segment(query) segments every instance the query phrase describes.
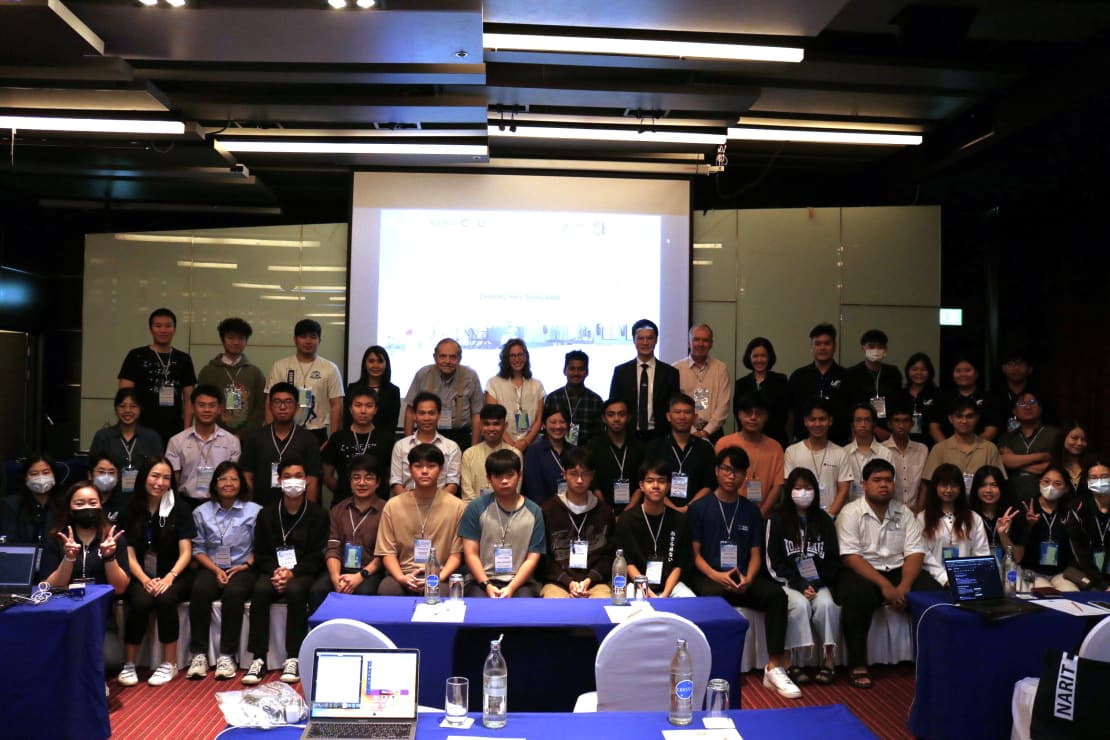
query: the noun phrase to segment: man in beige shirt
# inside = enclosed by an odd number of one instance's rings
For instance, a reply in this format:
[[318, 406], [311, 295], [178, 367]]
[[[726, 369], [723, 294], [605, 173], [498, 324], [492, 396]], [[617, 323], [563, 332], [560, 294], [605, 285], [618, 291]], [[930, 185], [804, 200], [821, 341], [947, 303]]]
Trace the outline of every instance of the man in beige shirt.
[[672, 364], [678, 370], [680, 390], [694, 399], [696, 416], [692, 434], [714, 443], [722, 437], [724, 427], [728, 420], [732, 391], [732, 385], [727, 366], [721, 361], [708, 355], [713, 345], [713, 331], [707, 324], [700, 324], [691, 328], [689, 335], [689, 356]]
[[987, 465], [1003, 468], [1000, 452], [995, 444], [980, 437], [974, 432], [979, 419], [979, 412], [974, 399], [966, 398], [957, 401], [950, 412], [949, 420], [955, 430], [952, 436], [935, 445], [930, 452], [925, 464], [919, 496], [917, 510], [921, 509], [925, 488], [933, 473], [940, 464], [949, 463], [956, 465], [962, 472], [966, 490], [970, 491], [973, 476], [980, 467]]
[[[516, 447], [505, 442], [503, 436], [507, 423], [507, 410], [502, 404], [486, 404], [479, 412], [481, 435], [481, 442], [469, 448], [463, 453], [461, 467], [461, 497], [463, 501], [473, 500], [483, 493], [492, 492], [485, 466], [486, 460], [493, 452], [504, 449], [512, 450], [523, 461], [522, 455]], [[517, 491], [520, 492], [520, 480], [517, 480]]]
[[438, 487], [437, 482], [445, 459], [442, 451], [434, 445], [421, 443], [408, 452], [409, 470], [416, 487], [390, 497], [382, 511], [374, 553], [381, 558], [387, 574], [379, 586], [378, 595], [414, 595], [423, 593], [429, 549], [434, 547], [440, 567], [439, 577], [441, 592], [446, 594], [448, 577], [459, 568], [462, 560], [462, 541], [457, 533], [465, 505], [456, 495]]

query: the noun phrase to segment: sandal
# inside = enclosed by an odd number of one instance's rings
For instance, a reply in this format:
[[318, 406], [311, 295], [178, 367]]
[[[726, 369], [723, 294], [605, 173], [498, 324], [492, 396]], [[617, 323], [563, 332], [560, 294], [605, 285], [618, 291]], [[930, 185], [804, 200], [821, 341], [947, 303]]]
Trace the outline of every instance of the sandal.
[[835, 669], [827, 666], [822, 666], [817, 672], [814, 679], [818, 684], [827, 686], [833, 684], [835, 679]]
[[788, 677], [797, 685], [804, 685], [809, 683], [811, 679], [807, 673], [800, 667], [795, 665], [791, 665], [786, 670]]
[[853, 687], [861, 689], [869, 689], [873, 687], [873, 682], [868, 670], [865, 668], [863, 669], [856, 669], [852, 670], [849, 676], [850, 682]]

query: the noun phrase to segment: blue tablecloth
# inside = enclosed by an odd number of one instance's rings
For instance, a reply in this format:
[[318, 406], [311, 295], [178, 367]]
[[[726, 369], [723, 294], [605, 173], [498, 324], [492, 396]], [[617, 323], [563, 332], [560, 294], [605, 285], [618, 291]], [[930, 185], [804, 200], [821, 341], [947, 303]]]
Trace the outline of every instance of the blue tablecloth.
[[[1086, 633], [1101, 618], [1072, 616], [1049, 609], [991, 622], [977, 614], [951, 606], [947, 592], [910, 592], [907, 598], [912, 615], [916, 640], [916, 690], [908, 727], [915, 736], [932, 740], [976, 738], [986, 740], [1010, 738], [1011, 728], [1011, 701], [1015, 682], [1023, 677], [1040, 675], [1045, 652], [1054, 649], [1076, 651]], [[1105, 598], [1106, 594], [1088, 592], [1069, 595], [1077, 601]]]
[[[598, 599], [466, 599], [466, 616], [463, 624], [413, 623], [411, 617], [419, 598], [358, 596], [332, 593], [310, 618], [311, 627], [336, 617], [354, 619], [376, 626], [400, 647], [421, 649], [420, 690], [421, 705], [443, 706], [446, 678], [455, 674], [453, 659], [456, 636], [460, 628], [559, 627], [581, 627], [591, 629], [599, 643], [614, 626], [603, 609], [610, 601]], [[739, 682], [741, 655], [748, 625], [747, 621], [719, 597], [652, 599], [654, 609], [678, 614], [697, 624], [706, 635], [713, 655], [710, 678], [726, 678], [730, 683], [732, 706], [740, 706]], [[589, 687], [594, 686], [592, 673], [587, 677]]]
[[0, 682], [3, 711], [0, 715], [0, 735], [7, 740], [51, 738], [85, 740], [108, 738], [111, 734], [104, 684], [103, 642], [112, 593], [111, 586], [88, 586], [84, 599], [56, 597], [39, 606], [19, 605], [0, 612]]
[[[662, 730], [681, 729], [669, 724], [664, 713], [601, 712], [585, 714], [545, 713], [510, 713], [506, 727], [498, 730], [488, 730], [482, 726], [479, 713], [473, 726], [467, 730], [441, 728], [442, 713], [421, 714], [417, 728], [417, 737], [422, 740], [454, 736], [527, 738], [531, 740], [612, 740], [616, 738], [659, 738]], [[877, 737], [843, 705], [787, 709], [729, 711], [739, 733], [746, 738], [775, 738], [781, 740], [793, 738], [808, 738], [812, 740], [872, 740]], [[302, 729], [286, 727], [267, 731], [236, 728], [221, 733], [220, 740], [299, 740]], [[702, 728], [699, 711], [689, 729]]]

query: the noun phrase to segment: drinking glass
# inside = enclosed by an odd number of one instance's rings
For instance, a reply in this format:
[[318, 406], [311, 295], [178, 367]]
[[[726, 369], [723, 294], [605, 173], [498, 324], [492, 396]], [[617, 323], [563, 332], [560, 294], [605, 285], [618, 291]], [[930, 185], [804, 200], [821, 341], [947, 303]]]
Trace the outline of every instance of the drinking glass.
[[449, 677], [446, 682], [446, 701], [445, 706], [447, 723], [456, 726], [464, 725], [468, 710], [469, 682], [466, 677]]
[[723, 679], [713, 679], [708, 682], [706, 691], [705, 702], [706, 717], [724, 717], [729, 708], [729, 684], [727, 680]]

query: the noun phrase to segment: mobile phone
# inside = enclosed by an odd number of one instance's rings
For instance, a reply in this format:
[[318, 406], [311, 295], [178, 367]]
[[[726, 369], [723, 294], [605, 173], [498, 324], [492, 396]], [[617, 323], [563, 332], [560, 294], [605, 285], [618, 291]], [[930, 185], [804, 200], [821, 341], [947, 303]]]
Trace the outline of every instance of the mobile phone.
[[1110, 611], [1110, 602], [1098, 600], [1094, 600], [1089, 602], [1088, 603], [1106, 610]]

